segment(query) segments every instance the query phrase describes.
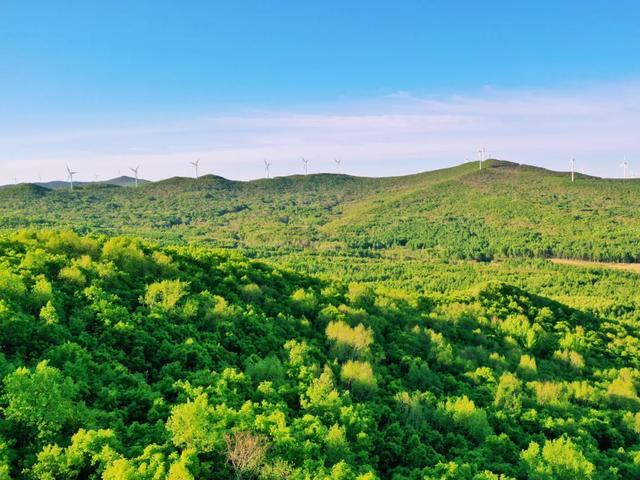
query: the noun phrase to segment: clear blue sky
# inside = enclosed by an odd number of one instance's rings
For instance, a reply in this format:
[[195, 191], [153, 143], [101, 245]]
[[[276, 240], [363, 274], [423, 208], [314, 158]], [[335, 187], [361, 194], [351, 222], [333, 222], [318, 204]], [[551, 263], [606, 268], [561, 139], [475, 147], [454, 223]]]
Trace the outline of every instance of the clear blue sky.
[[[130, 1], [37, 1], [7, 0], [0, 2], [0, 130], [0, 144], [8, 142], [1, 160], [17, 176], [21, 165], [59, 161], [67, 151], [73, 160], [82, 152], [86, 157], [134, 159], [132, 151], [144, 150], [143, 162], [165, 153], [190, 155], [198, 153], [213, 156], [239, 146], [220, 143], [206, 144], [195, 132], [199, 127], [185, 126], [176, 147], [164, 146], [153, 152], [151, 137], [138, 145], [103, 134], [92, 141], [84, 139], [79, 150], [73, 140], [62, 143], [49, 140], [63, 126], [69, 131], [88, 127], [102, 131], [122, 125], [147, 131], [150, 123], [190, 122], [203, 116], [240, 115], [256, 111], [324, 115], [369, 115], [399, 108], [380, 105], [380, 99], [397, 98], [397, 91], [415, 98], [450, 99], [460, 95], [484, 100], [487, 86], [512, 98], [515, 92], [544, 92], [548, 96], [582, 90], [589, 99], [607, 97], [611, 88], [635, 86], [640, 75], [640, 2], [627, 0], [605, 1], [439, 1], [369, 2], [306, 1], [288, 2]], [[443, 152], [424, 155], [436, 166], [459, 161]], [[413, 155], [397, 173], [418, 169]], [[38, 140], [26, 146], [20, 139], [25, 135]], [[229, 171], [230, 176], [247, 177], [242, 171]], [[282, 150], [282, 158], [293, 154], [291, 148]], [[366, 162], [366, 155], [360, 151], [357, 162]], [[266, 152], [278, 157], [278, 149]], [[195, 148], [187, 148], [191, 137]]]

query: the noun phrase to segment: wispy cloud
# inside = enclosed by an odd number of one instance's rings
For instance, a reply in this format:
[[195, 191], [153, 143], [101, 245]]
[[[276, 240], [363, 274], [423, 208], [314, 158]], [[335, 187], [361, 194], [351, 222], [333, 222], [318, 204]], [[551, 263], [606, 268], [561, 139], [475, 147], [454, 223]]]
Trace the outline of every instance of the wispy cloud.
[[327, 108], [279, 111], [258, 111], [235, 115], [214, 115], [168, 121], [148, 121], [117, 127], [95, 124], [90, 129], [81, 125], [51, 126], [0, 134], [0, 182], [10, 182], [14, 176], [25, 181], [35, 180], [39, 174], [48, 179], [58, 177], [66, 161], [85, 178], [106, 178], [127, 171], [127, 166], [141, 164], [143, 176], [155, 179], [173, 175], [191, 174], [188, 161], [200, 156], [204, 170], [232, 178], [247, 179], [262, 175], [262, 158], [271, 159], [273, 172], [280, 175], [301, 172], [300, 156], [311, 158], [310, 169], [314, 171], [332, 171], [334, 157], [342, 158], [344, 171], [361, 175], [403, 174], [450, 165], [474, 158], [479, 146], [484, 145], [492, 156], [559, 169], [566, 169], [569, 156], [575, 155], [583, 169], [590, 173], [607, 176], [620, 175], [618, 166], [625, 154], [640, 167], [640, 82], [568, 90], [504, 91], [488, 87], [475, 94], [434, 97], [401, 91], [368, 101]]

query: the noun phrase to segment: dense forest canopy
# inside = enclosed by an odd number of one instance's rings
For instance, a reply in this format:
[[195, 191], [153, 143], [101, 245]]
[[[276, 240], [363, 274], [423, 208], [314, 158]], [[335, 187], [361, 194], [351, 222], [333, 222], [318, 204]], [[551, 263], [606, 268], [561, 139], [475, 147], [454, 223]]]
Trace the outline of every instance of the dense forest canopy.
[[[314, 276], [252, 260], [236, 252], [191, 246], [159, 245], [138, 238], [79, 235], [70, 231], [22, 230], [0, 237], [0, 478], [75, 479], [343, 479], [347, 480], [504, 479], [611, 479], [640, 477], [640, 356], [637, 280], [633, 274], [578, 270], [572, 276], [542, 275], [554, 268], [541, 262], [536, 291], [557, 293], [541, 296], [504, 280], [522, 263], [489, 265], [503, 276], [486, 274], [481, 263], [465, 284], [454, 270], [440, 274], [420, 292], [393, 288], [370, 279], [366, 284]], [[562, 296], [568, 285], [581, 285], [603, 304], [570, 305], [550, 298]], [[404, 270], [408, 278], [419, 273], [420, 263]], [[617, 288], [616, 298], [605, 303], [611, 285]]]
[[474, 162], [448, 169], [403, 177], [365, 178], [327, 174], [284, 177], [246, 182], [237, 182], [210, 175], [197, 179], [175, 178], [134, 187], [99, 184], [84, 185], [71, 191], [63, 189], [53, 190], [29, 184], [0, 188], [0, 230], [24, 227], [68, 227], [80, 232], [139, 235], [165, 242], [196, 241], [219, 247], [241, 248], [251, 252], [316, 250], [363, 255], [395, 248], [408, 252], [423, 251], [442, 259], [471, 259], [485, 261], [498, 258], [555, 257], [622, 262], [640, 261], [639, 233], [640, 182], [636, 180], [608, 180], [578, 175], [573, 184], [569, 175], [492, 159], [480, 171]]

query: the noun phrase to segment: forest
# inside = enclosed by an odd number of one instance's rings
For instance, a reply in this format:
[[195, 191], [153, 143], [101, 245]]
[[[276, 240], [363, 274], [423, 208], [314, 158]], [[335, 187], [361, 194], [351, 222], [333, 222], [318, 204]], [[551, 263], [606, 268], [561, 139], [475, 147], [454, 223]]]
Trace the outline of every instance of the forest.
[[[0, 188], [0, 480], [18, 478], [52, 480], [187, 480], [194, 479], [281, 480], [482, 480], [621, 479], [640, 478], [640, 274], [587, 263], [640, 261], [638, 209], [640, 182], [577, 176], [575, 183], [565, 174], [493, 160], [481, 172], [475, 163], [406, 177], [364, 178], [325, 174], [236, 182], [209, 175], [196, 179], [177, 178], [133, 185], [80, 184], [72, 190], [28, 184]], [[553, 263], [558, 257], [586, 261], [580, 266]]]
[[361, 282], [308, 274], [247, 257], [236, 251], [189, 245], [163, 245], [139, 238], [32, 229], [5, 233], [0, 240], [0, 374], [2, 378], [0, 433], [0, 478], [69, 479], [339, 479], [352, 480], [501, 479], [624, 479], [640, 477], [640, 349], [636, 275], [577, 269], [565, 280], [554, 274], [556, 294], [563, 292], [561, 281], [589, 285], [584, 293], [598, 296], [598, 284], [618, 283], [619, 298], [614, 303], [573, 306], [495, 278], [456, 285], [456, 272], [440, 276], [441, 288], [426, 294], [373, 281]]
[[576, 182], [571, 182], [570, 175], [498, 160], [489, 160], [481, 171], [474, 162], [447, 169], [402, 177], [366, 178], [334, 174], [303, 175], [238, 182], [211, 175], [194, 178], [176, 178], [142, 184], [138, 188], [104, 184], [86, 184], [74, 189], [48, 189], [31, 183], [0, 188], [0, 230], [34, 227], [69, 228], [80, 233], [91, 232], [113, 235], [138, 235], [164, 243], [198, 242], [203, 245], [239, 249], [247, 253], [321, 251], [357, 255], [373, 255], [391, 249], [402, 249], [410, 255], [423, 252], [442, 260], [456, 259], [486, 261], [509, 258], [566, 258], [620, 262], [639, 262], [640, 256], [637, 239], [640, 234], [636, 213], [640, 207], [640, 180], [608, 180], [578, 175]]

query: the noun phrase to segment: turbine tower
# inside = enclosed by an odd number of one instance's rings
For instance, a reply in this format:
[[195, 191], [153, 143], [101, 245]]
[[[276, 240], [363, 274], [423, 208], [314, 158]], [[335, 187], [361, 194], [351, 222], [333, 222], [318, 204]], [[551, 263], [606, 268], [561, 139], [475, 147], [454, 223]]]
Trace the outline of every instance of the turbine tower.
[[623, 168], [623, 172], [624, 178], [625, 180], [629, 178], [629, 165], [625, 156], [623, 163], [619, 166], [622, 168]]
[[199, 158], [194, 162], [188, 162], [195, 167], [195, 178], [197, 181], [198, 177], [199, 179], [198, 170], [200, 160]]
[[575, 158], [572, 157], [570, 161], [571, 171], [571, 181], [574, 182], [575, 180], [575, 167], [576, 163]]
[[67, 163], [66, 167], [68, 174], [67, 179], [69, 183], [70, 187], [70, 190], [73, 190], [73, 175], [78, 173], [71, 170]]
[[334, 158], [334, 161], [336, 165], [336, 168], [337, 172], [340, 172], [341, 164], [341, 160]]
[[479, 170], [483, 169], [482, 168], [482, 164], [485, 159], [486, 150], [484, 146], [482, 148], [478, 150], [478, 156], [479, 166]]
[[270, 168], [271, 164], [265, 158], [264, 160], [265, 170], [265, 174], [267, 179], [270, 178]]
[[309, 160], [302, 157], [302, 161], [304, 164], [304, 174], [307, 175], [308, 173], [308, 164]]
[[140, 166], [139, 165], [134, 168], [130, 168], [130, 170], [134, 173], [135, 181], [135, 187], [138, 187], [138, 171]]

